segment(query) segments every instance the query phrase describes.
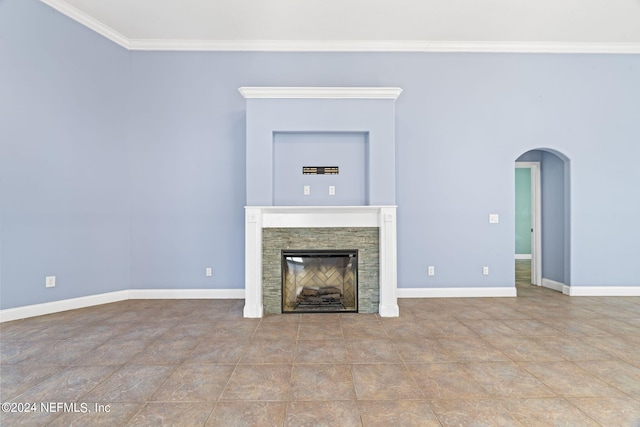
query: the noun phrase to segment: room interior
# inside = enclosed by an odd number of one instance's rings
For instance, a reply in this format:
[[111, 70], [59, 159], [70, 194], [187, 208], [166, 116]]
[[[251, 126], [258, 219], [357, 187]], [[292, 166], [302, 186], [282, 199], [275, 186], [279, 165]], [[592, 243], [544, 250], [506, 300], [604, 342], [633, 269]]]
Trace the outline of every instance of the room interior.
[[[410, 425], [467, 425], [479, 420], [496, 425], [546, 425], [554, 421], [584, 425], [636, 425], [640, 420], [640, 277], [637, 273], [640, 203], [637, 194], [640, 80], [640, 4], [586, 2], [583, 9], [546, 2], [533, 9], [500, 4], [496, 14], [470, 1], [412, 3], [394, 12], [375, 1], [365, 10], [354, 2], [299, 5], [281, 0], [266, 8], [242, 2], [160, 7], [88, 0], [6, 0], [0, 4], [0, 113], [0, 340], [3, 402], [86, 402], [92, 411], [5, 412], [1, 425], [152, 424], [192, 421], [194, 425], [383, 425], [390, 419]], [[283, 250], [305, 251], [348, 250], [357, 261], [357, 272], [325, 286], [289, 284], [298, 299], [304, 291], [314, 302], [329, 298], [332, 304], [285, 314], [285, 269], [302, 265], [299, 252], [285, 263]], [[523, 197], [515, 163], [533, 168]], [[529, 224], [517, 225], [523, 199], [530, 200]], [[125, 383], [138, 376], [139, 387]]]

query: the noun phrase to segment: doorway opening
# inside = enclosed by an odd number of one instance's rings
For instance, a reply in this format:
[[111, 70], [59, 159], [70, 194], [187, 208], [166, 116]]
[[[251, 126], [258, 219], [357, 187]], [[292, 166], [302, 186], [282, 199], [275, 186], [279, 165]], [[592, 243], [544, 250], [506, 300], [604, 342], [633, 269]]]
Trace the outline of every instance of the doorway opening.
[[540, 285], [542, 276], [541, 261], [541, 208], [540, 175], [540, 162], [527, 162], [517, 161], [515, 170], [516, 192], [515, 222], [516, 230], [515, 247], [516, 271], [520, 273], [518, 277], [523, 280], [524, 267], [528, 266], [530, 283], [534, 285]]
[[515, 168], [516, 191], [515, 222], [515, 255], [516, 283], [522, 283], [524, 273], [530, 270], [531, 284], [546, 287], [568, 294], [570, 283], [570, 180], [569, 160], [564, 154], [548, 149], [534, 149], [526, 152], [516, 159]]

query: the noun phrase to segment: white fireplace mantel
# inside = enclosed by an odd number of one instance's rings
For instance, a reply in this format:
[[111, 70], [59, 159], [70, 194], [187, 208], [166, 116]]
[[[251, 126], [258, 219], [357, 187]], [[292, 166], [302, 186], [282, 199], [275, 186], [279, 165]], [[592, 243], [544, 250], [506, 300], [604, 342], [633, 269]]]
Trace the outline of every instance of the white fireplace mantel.
[[399, 310], [397, 302], [397, 263], [396, 206], [246, 206], [245, 212], [245, 298], [244, 317], [259, 318], [263, 316], [262, 252], [262, 228], [330, 227], [376, 227], [380, 228], [379, 249], [379, 286], [380, 294], [379, 315], [383, 317], [399, 317]]

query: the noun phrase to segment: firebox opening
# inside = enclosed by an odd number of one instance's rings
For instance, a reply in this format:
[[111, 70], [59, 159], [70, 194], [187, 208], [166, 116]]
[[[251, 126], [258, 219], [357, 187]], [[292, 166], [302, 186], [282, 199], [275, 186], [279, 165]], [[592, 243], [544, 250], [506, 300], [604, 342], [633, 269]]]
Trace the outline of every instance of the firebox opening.
[[327, 312], [357, 312], [358, 250], [282, 250], [282, 313]]

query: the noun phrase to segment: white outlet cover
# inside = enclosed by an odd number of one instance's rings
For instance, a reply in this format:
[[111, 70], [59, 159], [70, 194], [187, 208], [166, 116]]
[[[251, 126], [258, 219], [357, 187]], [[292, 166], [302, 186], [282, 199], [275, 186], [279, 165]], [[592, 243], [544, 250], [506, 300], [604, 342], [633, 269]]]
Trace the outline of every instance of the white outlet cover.
[[45, 282], [45, 286], [48, 288], [55, 287], [55, 281], [56, 277], [54, 276], [46, 276]]
[[309, 185], [305, 185], [303, 188], [303, 194], [306, 195], [310, 195], [310, 187]]
[[489, 223], [494, 224], [498, 224], [499, 222], [499, 214], [490, 214], [489, 217]]
[[429, 266], [428, 269], [428, 275], [430, 276], [434, 276], [435, 274], [435, 267], [433, 266]]
[[206, 268], [206, 269], [205, 273], [206, 277], [211, 277], [212, 275], [212, 268]]

